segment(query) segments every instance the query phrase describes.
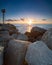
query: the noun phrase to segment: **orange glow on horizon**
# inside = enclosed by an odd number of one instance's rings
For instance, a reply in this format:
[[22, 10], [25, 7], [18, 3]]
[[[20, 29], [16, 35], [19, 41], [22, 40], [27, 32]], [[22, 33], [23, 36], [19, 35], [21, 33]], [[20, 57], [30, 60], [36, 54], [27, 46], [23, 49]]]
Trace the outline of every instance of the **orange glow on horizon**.
[[[45, 20], [39, 19], [34, 19], [28, 18], [30, 19], [26, 18], [27, 19], [24, 18], [19, 20], [13, 21], [15, 20], [11, 21], [5, 21], [5, 23], [16, 24], [29, 24], [27, 25], [36, 24], [52, 24], [52, 19], [48, 19], [44, 21]], [[1, 21], [0, 23], [2, 23]]]
[[[22, 22], [4, 22], [6, 23], [17, 24], [27, 24], [31, 25], [31, 23], [24, 22], [26, 23]], [[52, 22], [32, 22], [32, 24], [52, 24]]]

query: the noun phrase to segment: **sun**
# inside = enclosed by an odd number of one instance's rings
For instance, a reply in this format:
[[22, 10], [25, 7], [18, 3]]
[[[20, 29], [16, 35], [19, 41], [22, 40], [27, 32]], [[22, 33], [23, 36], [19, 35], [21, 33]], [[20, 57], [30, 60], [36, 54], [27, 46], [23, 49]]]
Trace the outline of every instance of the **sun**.
[[27, 24], [32, 25], [32, 20], [29, 20], [29, 23]]

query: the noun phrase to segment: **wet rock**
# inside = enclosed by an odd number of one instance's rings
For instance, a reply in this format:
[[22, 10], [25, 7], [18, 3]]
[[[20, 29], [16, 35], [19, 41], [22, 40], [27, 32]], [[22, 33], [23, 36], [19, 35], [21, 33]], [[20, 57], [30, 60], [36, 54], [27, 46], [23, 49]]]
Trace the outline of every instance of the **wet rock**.
[[52, 28], [50, 29], [47, 31], [46, 31], [44, 35], [43, 35], [41, 40], [46, 43], [46, 44], [48, 47], [49, 48], [52, 50]]
[[40, 41], [36, 41], [38, 42], [34, 42], [34, 43], [29, 45], [26, 55], [26, 58], [25, 58], [28, 63], [28, 65], [52, 65], [52, 51], [46, 46], [44, 42]]
[[11, 40], [8, 44], [7, 50], [5, 54], [5, 58], [4, 63], [6, 65], [23, 65], [23, 64], [25, 57], [27, 48], [30, 43], [30, 42], [18, 40]]

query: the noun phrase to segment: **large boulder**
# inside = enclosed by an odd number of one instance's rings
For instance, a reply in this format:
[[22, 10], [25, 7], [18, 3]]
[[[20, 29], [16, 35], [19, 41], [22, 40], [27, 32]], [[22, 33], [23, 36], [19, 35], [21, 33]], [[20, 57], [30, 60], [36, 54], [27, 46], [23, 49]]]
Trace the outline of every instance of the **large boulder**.
[[27, 48], [30, 43], [30, 42], [18, 40], [10, 40], [10, 42], [8, 44], [7, 50], [5, 54], [5, 56], [4, 65], [23, 65], [23, 64], [25, 57]]
[[19, 40], [28, 41], [28, 37], [24, 34], [18, 34], [17, 38], [15, 39]]
[[0, 46], [0, 65], [3, 65], [3, 57], [4, 47]]
[[52, 65], [52, 51], [46, 46], [44, 42], [40, 41], [36, 41], [38, 42], [34, 42], [34, 43], [29, 45], [26, 55], [26, 57], [25, 58], [28, 63], [28, 65]]
[[42, 28], [38, 27], [34, 27], [32, 28], [30, 33], [28, 32], [24, 33], [28, 36], [28, 40], [32, 42], [34, 42], [41, 39], [46, 30]]
[[45, 29], [38, 27], [33, 27], [31, 30], [31, 32], [35, 32], [36, 31], [41, 32], [45, 32]]
[[41, 40], [46, 43], [46, 44], [52, 51], [52, 28], [51, 28], [47, 31], [46, 31], [44, 35], [43, 35]]

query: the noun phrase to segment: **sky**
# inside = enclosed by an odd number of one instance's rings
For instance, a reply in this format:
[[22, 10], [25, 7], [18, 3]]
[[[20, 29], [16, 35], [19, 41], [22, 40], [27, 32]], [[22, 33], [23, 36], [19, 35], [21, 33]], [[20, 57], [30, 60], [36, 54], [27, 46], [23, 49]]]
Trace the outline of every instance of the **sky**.
[[[34, 21], [36, 21], [38, 24], [41, 19], [42, 23], [44, 22], [45, 23], [52, 23], [52, 0], [0, 0], [0, 22], [2, 20], [2, 16], [1, 9], [5, 8], [6, 10], [5, 17], [6, 21], [9, 21], [14, 23], [15, 20], [15, 24], [17, 21], [19, 24], [19, 20], [21, 23], [23, 21], [24, 22], [28, 21], [28, 18], [32, 19], [34, 23]], [[39, 22], [37, 22], [37, 21], [38, 21]]]

